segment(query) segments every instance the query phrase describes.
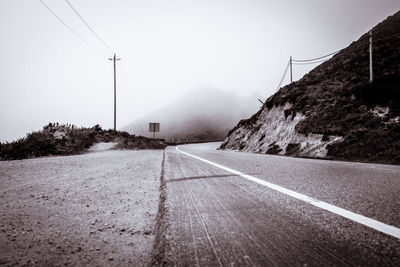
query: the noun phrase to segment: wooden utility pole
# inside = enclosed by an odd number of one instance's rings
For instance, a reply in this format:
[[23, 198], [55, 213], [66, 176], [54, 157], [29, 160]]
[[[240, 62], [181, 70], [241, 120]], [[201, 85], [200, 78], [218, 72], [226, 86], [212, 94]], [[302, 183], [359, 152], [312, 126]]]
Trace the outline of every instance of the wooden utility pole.
[[117, 60], [116, 55], [114, 52], [114, 56], [115, 57], [111, 58], [108, 59], [113, 61], [114, 69], [114, 131], [116, 131], [116, 61], [120, 60], [120, 58], [118, 58]]
[[373, 55], [372, 38], [372, 31], [369, 31], [369, 63], [370, 73], [370, 77], [369, 78], [371, 84], [373, 81]]
[[290, 80], [291, 84], [293, 80], [292, 73], [292, 56], [290, 56]]

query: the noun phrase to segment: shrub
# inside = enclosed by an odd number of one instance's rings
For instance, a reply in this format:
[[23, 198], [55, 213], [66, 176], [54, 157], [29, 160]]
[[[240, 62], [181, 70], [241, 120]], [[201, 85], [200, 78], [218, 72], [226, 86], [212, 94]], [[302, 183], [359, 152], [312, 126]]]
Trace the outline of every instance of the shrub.
[[286, 148], [286, 153], [284, 154], [289, 155], [299, 155], [300, 149], [300, 143], [289, 143]]
[[321, 140], [323, 142], [329, 141], [330, 139], [329, 135], [324, 134]]
[[277, 154], [282, 151], [282, 150], [279, 145], [278, 145], [274, 143], [272, 144], [271, 144], [268, 148], [266, 152], [266, 154]]
[[44, 156], [55, 155], [68, 155], [81, 153], [97, 142], [119, 141], [118, 147], [126, 149], [144, 149], [148, 148], [157, 149], [162, 149], [166, 146], [160, 141], [142, 137], [136, 137], [126, 132], [121, 132], [110, 130], [104, 131], [98, 124], [91, 128], [78, 128], [74, 125], [66, 124], [62, 125], [58, 123], [50, 123], [42, 128], [43, 130], [30, 133], [25, 137], [10, 143], [0, 143], [0, 159], [5, 160], [21, 159]]

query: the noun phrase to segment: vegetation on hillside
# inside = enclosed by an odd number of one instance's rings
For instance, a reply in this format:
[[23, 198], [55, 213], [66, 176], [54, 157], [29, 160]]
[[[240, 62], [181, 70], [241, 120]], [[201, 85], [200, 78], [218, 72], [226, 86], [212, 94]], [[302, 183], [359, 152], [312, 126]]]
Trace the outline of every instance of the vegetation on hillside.
[[78, 127], [68, 124], [49, 123], [40, 131], [35, 131], [30, 133], [25, 137], [10, 143], [0, 143], [0, 160], [10, 160], [30, 158], [53, 155], [69, 155], [82, 153], [95, 143], [100, 142], [118, 142], [116, 148], [123, 149], [163, 149], [166, 145], [158, 140], [151, 139], [144, 137], [132, 135], [126, 132], [107, 130], [103, 130], [98, 124], [91, 128]]
[[[321, 134], [326, 138], [330, 135], [343, 136], [343, 141], [328, 145], [328, 157], [339, 159], [394, 163], [400, 163], [400, 126], [399, 122], [400, 110], [400, 12], [398, 12], [372, 29], [373, 35], [373, 61], [374, 79], [373, 83], [369, 83], [369, 33], [364, 34], [360, 39], [311, 71], [301, 79], [282, 88], [265, 102], [264, 109], [291, 103], [292, 107], [284, 112], [287, 117], [294, 116], [298, 112], [306, 115], [306, 119], [296, 125], [296, 131], [305, 135], [312, 133]], [[240, 127], [252, 128], [263, 110], [261, 110], [249, 119], [241, 121], [230, 133]], [[385, 110], [381, 114], [377, 114], [377, 110]]]

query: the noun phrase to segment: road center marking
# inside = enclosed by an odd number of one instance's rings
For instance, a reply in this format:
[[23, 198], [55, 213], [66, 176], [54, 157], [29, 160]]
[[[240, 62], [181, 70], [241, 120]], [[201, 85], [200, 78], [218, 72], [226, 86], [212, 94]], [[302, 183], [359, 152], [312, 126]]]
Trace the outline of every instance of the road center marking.
[[249, 180], [267, 187], [292, 197], [322, 209], [341, 216], [369, 227], [381, 232], [392, 236], [400, 239], [400, 229], [398, 228], [364, 216], [339, 207], [313, 198], [308, 196], [266, 181], [221, 165], [202, 158], [188, 153], [183, 151], [179, 149], [177, 145], [176, 150], [186, 155], [214, 166], [236, 175], [240, 176]]

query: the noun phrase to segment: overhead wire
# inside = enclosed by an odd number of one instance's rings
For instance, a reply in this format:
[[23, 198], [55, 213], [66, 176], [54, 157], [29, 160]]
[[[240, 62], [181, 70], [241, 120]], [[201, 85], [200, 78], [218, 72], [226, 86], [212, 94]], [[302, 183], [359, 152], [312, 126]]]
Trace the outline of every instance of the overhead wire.
[[64, 0], [68, 5], [74, 12], [79, 18], [89, 29], [103, 45], [112, 53], [114, 53], [113, 51], [107, 44], [94, 30], [86, 21], [80, 14], [77, 10], [68, 0]]
[[[352, 51], [359, 49], [360, 48], [354, 48], [350, 50], [347, 50], [347, 48], [343, 48], [343, 49], [338, 50], [323, 56], [311, 59], [292, 59], [293, 64], [300, 65], [306, 65], [308, 61], [309, 62], [312, 62], [308, 64], [312, 64], [322, 62], [327, 60], [319, 60], [333, 55], [334, 55], [346, 49], [347, 52]], [[390, 31], [385, 31], [387, 32], [379, 32], [375, 34], [373, 34], [373, 43], [383, 40], [394, 38], [393, 36], [387, 36], [382, 38], [378, 38], [376, 37]], [[355, 44], [359, 46], [364, 44], [364, 42], [368, 42], [369, 35], [364, 35], [358, 40], [357, 40]]]
[[[363, 38], [360, 40], [358, 40], [355, 47], [348, 47], [341, 50], [346, 52], [347, 53], [340, 55], [335, 55], [335, 57], [333, 58], [339, 59], [337, 58], [348, 57], [349, 55], [349, 53], [362, 50], [367, 51], [369, 48], [369, 43], [368, 38]], [[377, 33], [376, 35], [373, 35], [372, 43], [374, 44], [379, 43], [386, 40], [391, 39], [394, 41], [395, 41], [400, 38], [393, 36], [388, 36], [384, 37], [381, 35], [383, 37], [378, 38], [376, 37]]]
[[294, 62], [291, 64], [296, 65], [308, 65], [320, 63], [328, 61], [330, 59], [323, 59], [325, 60], [321, 60], [310, 62]]
[[[333, 56], [340, 52], [345, 50], [346, 51], [346, 55], [341, 55], [338, 57], [346, 56], [350, 52], [357, 51], [355, 50], [360, 50], [360, 46], [367, 45], [368, 43], [369, 36], [368, 35], [364, 35], [358, 39], [354, 44], [358, 45], [357, 46], [350, 49], [349, 48], [351, 47], [344, 48], [333, 52], [323, 56], [311, 59], [304, 59], [300, 60], [292, 59], [292, 64], [295, 65], [307, 65], [321, 63], [327, 61], [331, 59], [325, 59], [326, 57]], [[375, 34], [373, 34], [373, 37], [372, 42], [374, 43], [382, 41], [389, 39], [397, 39], [396, 36], [385, 36], [384, 38], [382, 35], [391, 31], [387, 31], [385, 32], [379, 32]], [[286, 76], [288, 69], [290, 65], [290, 60], [289, 60], [279, 84], [276, 91], [278, 91], [280, 88]], [[377, 38], [377, 36], [382, 36], [382, 37]]]
[[299, 60], [295, 59], [292, 59], [292, 62], [306, 62], [315, 61], [320, 59], [325, 58], [329, 56], [331, 56], [340, 52], [341, 51], [343, 50], [341, 49], [339, 50], [338, 50], [329, 54], [319, 57], [311, 59], [303, 59]]
[[62, 24], [72, 32], [75, 36], [89, 47], [104, 57], [106, 57], [106, 58], [108, 57], [93, 46], [90, 44], [84, 39], [76, 32], [63, 20], [44, 2], [42, 0], [38, 0], [41, 4], [51, 12]]

